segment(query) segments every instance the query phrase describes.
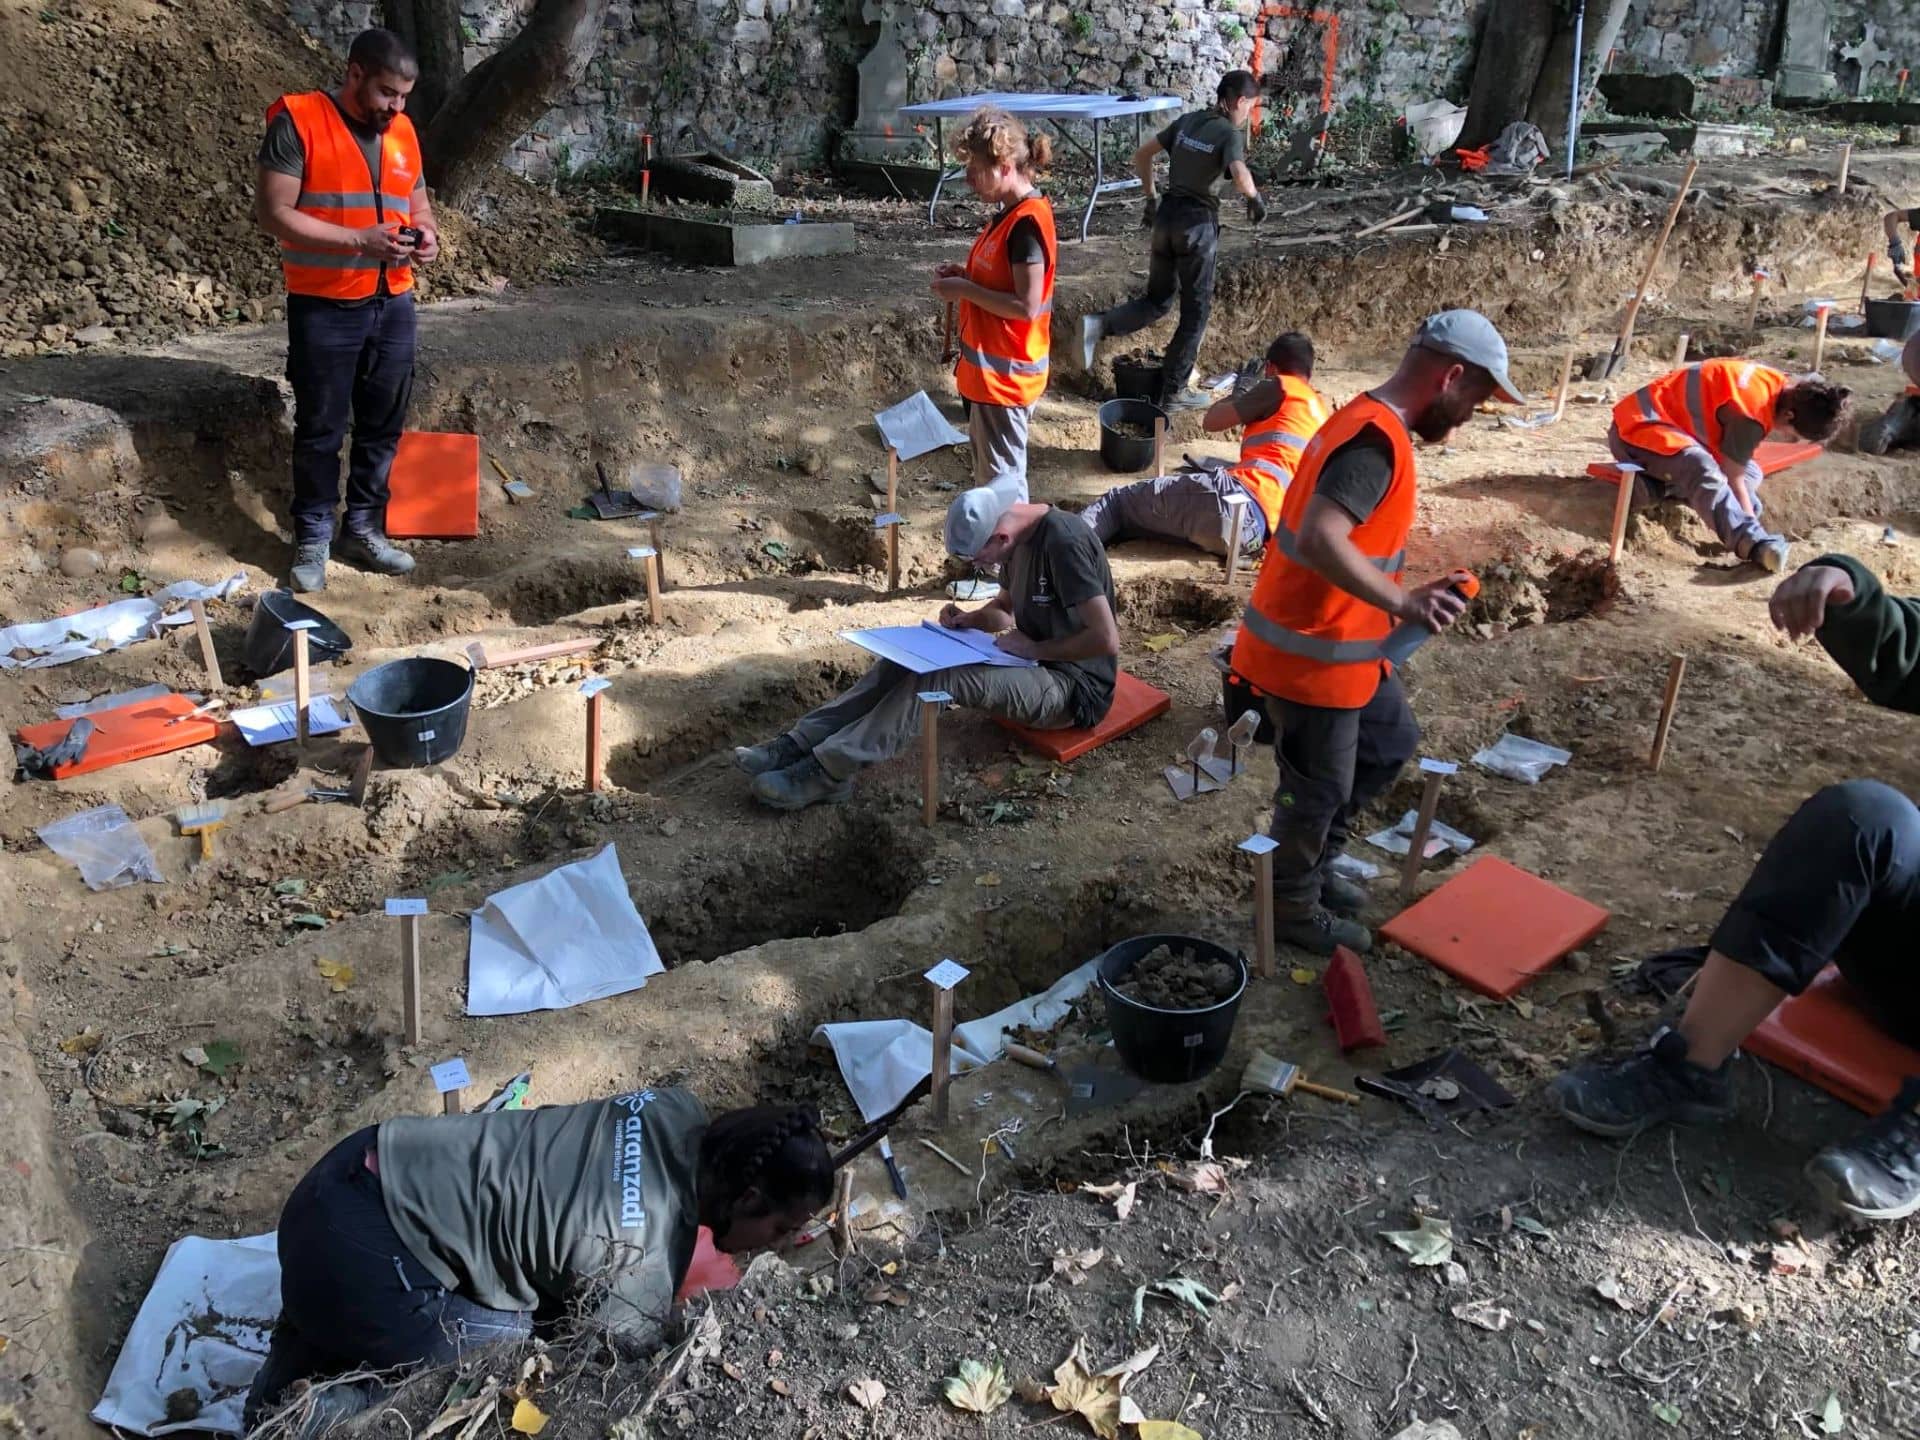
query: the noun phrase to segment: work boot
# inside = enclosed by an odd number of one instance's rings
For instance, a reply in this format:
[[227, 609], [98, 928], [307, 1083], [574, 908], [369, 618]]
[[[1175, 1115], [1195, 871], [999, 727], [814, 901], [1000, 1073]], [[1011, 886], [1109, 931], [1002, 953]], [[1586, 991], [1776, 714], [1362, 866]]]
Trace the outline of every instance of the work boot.
[[1358, 883], [1329, 870], [1323, 870], [1321, 881], [1321, 903], [1328, 910], [1338, 915], [1354, 916], [1360, 913], [1371, 899], [1369, 892]]
[[1104, 319], [1099, 313], [1083, 317], [1082, 328], [1083, 368], [1089, 371], [1094, 367], [1096, 349], [1105, 332]]
[[1776, 574], [1785, 569], [1790, 553], [1789, 543], [1784, 539], [1775, 537], [1758, 543], [1749, 552], [1748, 559], [1768, 574]]
[[1357, 954], [1368, 954], [1371, 947], [1371, 934], [1365, 927], [1334, 914], [1322, 905], [1297, 916], [1276, 916], [1275, 938], [1280, 943], [1290, 945], [1318, 956], [1330, 957], [1337, 947], [1344, 946]]
[[1171, 413], [1186, 410], [1209, 408], [1214, 400], [1210, 393], [1192, 387], [1188, 387], [1169, 397], [1162, 407]]
[[784, 769], [762, 773], [754, 779], [750, 788], [754, 797], [770, 807], [785, 810], [800, 810], [817, 803], [839, 804], [851, 798], [853, 787], [851, 780], [837, 780], [826, 772], [816, 759], [809, 755]]
[[327, 579], [327, 568], [330, 556], [330, 543], [326, 541], [299, 544], [296, 548], [289, 577], [291, 588], [295, 593], [310, 593], [324, 590]]
[[1611, 1138], [1629, 1138], [1658, 1123], [1704, 1124], [1722, 1121], [1734, 1113], [1729, 1060], [1710, 1070], [1687, 1060], [1687, 1040], [1677, 1032], [1663, 1027], [1643, 1049], [1623, 1060], [1584, 1062], [1554, 1079], [1548, 1093], [1564, 1117], [1580, 1129]]
[[736, 747], [733, 752], [735, 766], [749, 775], [756, 776], [790, 767], [807, 757], [807, 752], [785, 733], [762, 745]]
[[1849, 1141], [1824, 1148], [1808, 1162], [1804, 1173], [1831, 1206], [1863, 1220], [1897, 1220], [1920, 1210], [1920, 1112], [1920, 1079], [1908, 1079], [1890, 1108]]
[[1899, 399], [1881, 416], [1861, 426], [1858, 439], [1858, 449], [1864, 454], [1883, 455], [1890, 449], [1912, 443], [1920, 434], [1920, 398], [1908, 396]]
[[380, 574], [390, 576], [405, 576], [415, 569], [415, 558], [393, 544], [380, 529], [369, 529], [364, 531], [348, 530], [343, 537], [342, 552], [344, 557]]

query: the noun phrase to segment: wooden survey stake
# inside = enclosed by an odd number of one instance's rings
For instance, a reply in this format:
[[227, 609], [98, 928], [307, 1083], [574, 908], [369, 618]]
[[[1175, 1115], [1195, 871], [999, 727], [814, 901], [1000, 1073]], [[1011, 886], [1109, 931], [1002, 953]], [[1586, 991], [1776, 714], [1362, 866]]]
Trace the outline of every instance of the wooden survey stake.
[[1678, 337], [1673, 362], [1673, 368], [1677, 369], [1686, 366], [1691, 339], [1690, 332], [1681, 332]]
[[423, 1044], [422, 989], [420, 921], [427, 912], [427, 902], [422, 898], [389, 898], [386, 903], [386, 914], [400, 919], [402, 928], [402, 967], [404, 1031], [407, 1045]]
[[[890, 593], [899, 589], [900, 573], [898, 524], [887, 526], [886, 535], [888, 575], [887, 588]], [[887, 453], [887, 480], [886, 513], [897, 516], [898, 462], [897, 448], [889, 447]]]
[[1610, 568], [1617, 568], [1623, 549], [1626, 529], [1638, 476], [1642, 467], [1624, 462], [1617, 465], [1619, 477], [1610, 532], [1608, 564]]
[[923, 976], [934, 988], [932, 1024], [931, 1091], [936, 1126], [945, 1126], [949, 1113], [949, 1089], [954, 1012], [952, 989], [971, 973], [952, 959], [944, 959]]
[[1853, 146], [1849, 141], [1841, 146], [1837, 191], [1840, 196], [1844, 196], [1847, 192]]
[[1229, 587], [1236, 583], [1240, 552], [1240, 539], [1245, 521], [1245, 507], [1252, 503], [1251, 496], [1243, 491], [1236, 490], [1224, 499], [1227, 510], [1224, 539], [1226, 543], [1225, 570], [1225, 582]]
[[1552, 420], [1557, 421], [1563, 418], [1569, 401], [1573, 369], [1576, 357], [1574, 348], [1569, 348], [1564, 358], [1558, 386]]
[[951, 694], [943, 691], [917, 692], [921, 708], [921, 751], [923, 798], [922, 809], [923, 825], [930, 828], [935, 824], [939, 806], [939, 761], [937, 736], [938, 720], [941, 709], [952, 700]]
[[1264, 979], [1272, 979], [1276, 973], [1275, 950], [1275, 918], [1273, 892], [1273, 852], [1277, 847], [1276, 842], [1266, 835], [1254, 834], [1240, 844], [1238, 848], [1253, 855], [1255, 874], [1255, 921], [1257, 974]]
[[433, 1080], [442, 1098], [443, 1113], [447, 1115], [458, 1115], [464, 1113], [464, 1093], [471, 1081], [463, 1058], [457, 1057], [434, 1065], [429, 1070]]
[[650, 624], [657, 628], [662, 624], [662, 612], [660, 594], [659, 553], [653, 546], [628, 548], [627, 554], [630, 559], [642, 562], [647, 592]]
[[663, 519], [657, 511], [646, 516], [650, 545], [655, 550], [654, 565], [658, 586], [663, 592], [668, 586], [664, 568], [664, 544], [662, 532]]
[[224, 683], [205, 610], [205, 602], [200, 599], [192, 599], [188, 603], [210, 687], [214, 689], [224, 688]]
[[1420, 768], [1425, 777], [1421, 799], [1407, 857], [1403, 865], [1399, 893], [1400, 902], [1404, 905], [1411, 900], [1425, 857], [1425, 849], [1432, 827], [1443, 782], [1446, 776], [1457, 771], [1457, 764], [1422, 758]]
[[1763, 288], [1768, 275], [1765, 270], [1756, 268], [1752, 275], [1750, 309], [1747, 328], [1749, 343], [1757, 332], [1757, 320]]
[[1816, 373], [1820, 371], [1826, 345], [1828, 328], [1833, 308], [1831, 302], [1822, 301], [1816, 309], [1816, 329], [1811, 369]]
[[1686, 666], [1686, 656], [1676, 653], [1671, 658], [1663, 700], [1650, 757], [1650, 769], [1657, 774], [1662, 767]]
[[580, 692], [586, 699], [585, 786], [589, 792], [601, 791], [604, 762], [602, 732], [602, 714], [603, 692], [610, 687], [610, 680], [601, 676], [591, 676], [580, 685]]
[[285, 627], [293, 633], [294, 655], [294, 675], [297, 745], [304, 750], [309, 740], [310, 715], [310, 661], [308, 632], [316, 627], [317, 622], [309, 619], [289, 621]]
[[1153, 426], [1152, 474], [1158, 476], [1165, 473], [1164, 459], [1167, 422], [1165, 415], [1155, 415]]

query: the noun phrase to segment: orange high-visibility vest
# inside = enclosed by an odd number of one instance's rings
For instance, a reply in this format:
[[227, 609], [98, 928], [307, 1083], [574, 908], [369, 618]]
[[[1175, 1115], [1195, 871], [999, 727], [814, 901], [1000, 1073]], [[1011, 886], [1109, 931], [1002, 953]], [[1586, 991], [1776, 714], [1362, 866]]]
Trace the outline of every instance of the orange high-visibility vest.
[[[305, 165], [295, 209], [319, 219], [356, 230], [379, 223], [408, 224], [411, 196], [422, 175], [422, 158], [415, 130], [406, 114], [397, 116], [382, 137], [378, 210], [367, 160], [332, 98], [323, 91], [284, 95], [266, 112], [269, 124], [282, 110], [290, 116], [302, 143]], [[339, 300], [357, 300], [375, 295], [383, 262], [336, 247], [281, 241], [281, 256], [287, 293]], [[412, 267], [403, 261], [386, 264], [387, 291], [397, 295], [413, 287]]]
[[1683, 367], [1657, 379], [1622, 400], [1614, 409], [1613, 422], [1624, 442], [1661, 455], [1675, 455], [1692, 446], [1704, 446], [1718, 462], [1723, 456], [1723, 430], [1718, 413], [1727, 404], [1768, 431], [1774, 428], [1777, 401], [1790, 379], [1778, 369], [1739, 359], [1711, 359]]
[[966, 278], [986, 289], [1011, 294], [1015, 286], [1006, 241], [1015, 223], [1024, 216], [1036, 221], [1045, 255], [1041, 310], [1031, 319], [1005, 319], [963, 299], [958, 306], [958, 358], [955, 373], [958, 392], [970, 402], [1007, 406], [1031, 406], [1046, 389], [1050, 359], [1052, 303], [1058, 246], [1052, 209], [1045, 196], [1029, 195], [984, 229], [974, 243], [966, 263]]
[[1404, 567], [1406, 542], [1415, 517], [1416, 476], [1411, 440], [1399, 416], [1371, 396], [1363, 395], [1335, 412], [1310, 441], [1290, 486], [1232, 653], [1231, 668], [1262, 693], [1325, 708], [1354, 709], [1367, 705], [1390, 668], [1379, 647], [1396, 623], [1388, 613], [1338, 587], [1298, 559], [1298, 529], [1328, 457], [1371, 424], [1391, 440], [1393, 469], [1388, 489], [1371, 515], [1353, 528], [1350, 538], [1378, 569], [1397, 582]]
[[1298, 469], [1304, 449], [1332, 413], [1324, 398], [1305, 380], [1289, 375], [1272, 375], [1281, 388], [1281, 399], [1272, 413], [1245, 426], [1239, 463], [1228, 471], [1262, 509], [1270, 535], [1277, 525], [1287, 486]]

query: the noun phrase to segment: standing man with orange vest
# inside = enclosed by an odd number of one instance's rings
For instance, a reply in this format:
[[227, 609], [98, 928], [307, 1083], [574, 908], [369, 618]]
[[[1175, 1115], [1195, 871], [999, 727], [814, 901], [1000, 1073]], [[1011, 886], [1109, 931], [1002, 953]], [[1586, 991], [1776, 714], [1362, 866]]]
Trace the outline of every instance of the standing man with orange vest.
[[1800, 438], [1824, 444], [1837, 430], [1847, 410], [1851, 391], [1806, 375], [1795, 380], [1779, 370], [1740, 359], [1709, 359], [1670, 372], [1623, 399], [1615, 408], [1607, 442], [1616, 460], [1639, 466], [1650, 478], [1655, 496], [1682, 499], [1710, 526], [1726, 549], [1772, 574], [1784, 569], [1789, 556], [1788, 541], [1762, 526], [1757, 491], [1765, 476], [1753, 457], [1761, 441], [1776, 427], [1785, 427]]
[[1436, 632], [1455, 622], [1466, 605], [1447, 577], [1407, 590], [1399, 583], [1416, 510], [1416, 476], [1411, 433], [1440, 444], [1495, 391], [1514, 404], [1525, 400], [1509, 378], [1507, 347], [1493, 324], [1473, 310], [1452, 310], [1426, 319], [1391, 380], [1338, 410], [1309, 442], [1290, 486], [1232, 655], [1231, 668], [1267, 698], [1280, 777], [1272, 827], [1277, 938], [1317, 954], [1331, 954], [1336, 944], [1366, 952], [1371, 934], [1347, 916], [1363, 908], [1367, 893], [1326, 868], [1347, 841], [1351, 818], [1385, 789], [1416, 749], [1419, 731], [1401, 684], [1380, 647], [1398, 622], [1411, 621]]
[[339, 497], [341, 445], [352, 429], [342, 554], [381, 575], [406, 575], [415, 563], [384, 534], [389, 470], [408, 412], [414, 370], [415, 325], [412, 264], [435, 258], [439, 247], [417, 136], [403, 108], [419, 74], [416, 59], [398, 35], [371, 28], [357, 36], [349, 50], [345, 80], [339, 91], [283, 95], [270, 109], [259, 159], [256, 216], [260, 228], [279, 241], [288, 298], [288, 374], [295, 396], [292, 521], [295, 548], [290, 580], [296, 592], [324, 589]]
[[[1285, 490], [1297, 469], [1303, 449], [1330, 415], [1330, 407], [1310, 383], [1314, 362], [1313, 342], [1299, 331], [1279, 335], [1267, 349], [1262, 379], [1240, 394], [1214, 404], [1203, 422], [1210, 432], [1245, 425], [1238, 464], [1189, 462], [1189, 469], [1112, 488], [1081, 513], [1106, 545], [1126, 539], [1160, 539], [1193, 545], [1211, 554], [1225, 555], [1229, 520], [1238, 509], [1241, 553], [1258, 556], [1279, 518]], [[1252, 504], [1228, 503], [1244, 494]]]

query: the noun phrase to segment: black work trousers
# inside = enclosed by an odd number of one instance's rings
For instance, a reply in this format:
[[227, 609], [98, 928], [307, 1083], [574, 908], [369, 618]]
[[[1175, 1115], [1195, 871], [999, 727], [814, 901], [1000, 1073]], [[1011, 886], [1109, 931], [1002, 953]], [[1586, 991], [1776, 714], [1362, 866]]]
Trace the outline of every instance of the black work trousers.
[[1165, 352], [1161, 394], [1156, 398], [1162, 405], [1186, 388], [1210, 314], [1217, 266], [1220, 224], [1217, 212], [1201, 202], [1170, 194], [1160, 201], [1152, 231], [1147, 294], [1124, 303], [1102, 316], [1104, 334], [1123, 337], [1165, 317], [1178, 295], [1180, 316], [1173, 336]]
[[407, 419], [414, 377], [416, 317], [411, 291], [350, 306], [296, 294], [288, 297], [288, 375], [295, 397], [291, 514], [295, 545], [329, 542], [341, 493], [340, 452], [351, 431], [344, 522], [349, 533], [384, 531], [391, 465]]

